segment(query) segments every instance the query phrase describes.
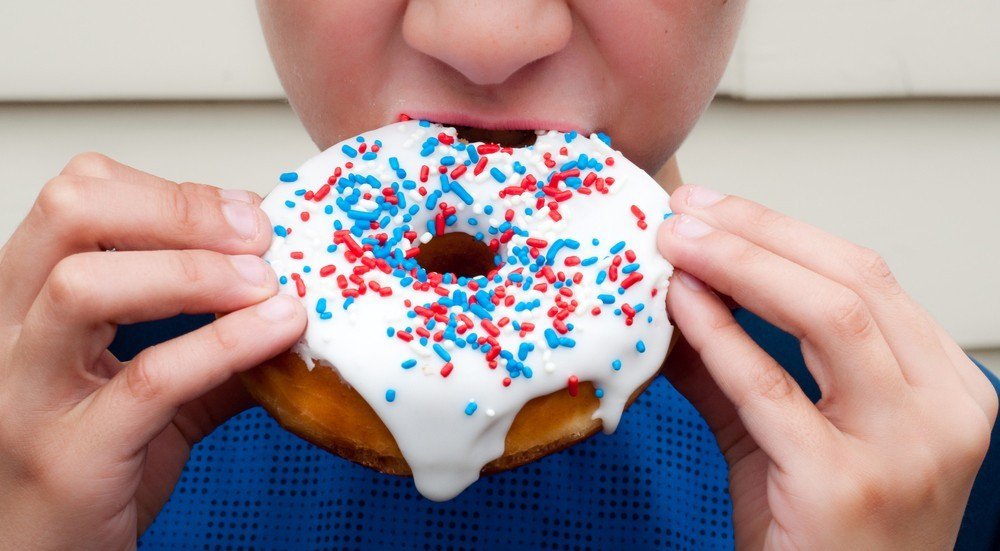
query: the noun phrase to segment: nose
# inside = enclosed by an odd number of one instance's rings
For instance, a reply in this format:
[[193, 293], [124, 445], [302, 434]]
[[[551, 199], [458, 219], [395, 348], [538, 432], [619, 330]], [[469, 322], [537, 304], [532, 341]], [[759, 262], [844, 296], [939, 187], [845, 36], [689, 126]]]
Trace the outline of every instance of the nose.
[[413, 0], [408, 3], [402, 24], [403, 37], [410, 47], [435, 58], [457, 70], [473, 83], [481, 85], [500, 84], [526, 65], [562, 50], [570, 40], [573, 22], [569, 6], [562, 0]]

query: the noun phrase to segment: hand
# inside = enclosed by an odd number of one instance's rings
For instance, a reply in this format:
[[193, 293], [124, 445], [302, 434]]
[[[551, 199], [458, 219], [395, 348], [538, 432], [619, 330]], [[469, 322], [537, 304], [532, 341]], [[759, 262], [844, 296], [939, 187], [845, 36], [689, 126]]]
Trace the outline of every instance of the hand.
[[[44, 188], [32, 210], [0, 252], [0, 520], [0, 549], [71, 548], [119, 549], [133, 546], [168, 498], [193, 445], [231, 415], [250, 405], [231, 375], [266, 360], [292, 345], [305, 328], [305, 313], [297, 301], [279, 295], [275, 273], [259, 258], [270, 242], [270, 225], [254, 194], [193, 184], [174, 184], [93, 154], [78, 156]], [[107, 350], [118, 324], [170, 317], [178, 313], [234, 312], [204, 328], [142, 352], [125, 366]]]
[[[662, 225], [658, 238], [661, 252], [678, 270], [667, 297], [669, 313], [690, 344], [688, 358], [678, 357], [665, 368], [668, 378], [697, 406], [715, 435], [729, 465], [736, 543], [741, 548], [852, 549], [915, 549], [952, 548], [975, 476], [984, 458], [998, 407], [996, 391], [979, 369], [921, 307], [905, 294], [879, 255], [746, 200], [687, 185], [672, 195], [671, 206], [677, 214]], [[714, 289], [800, 339], [803, 356], [823, 395], [815, 406], [780, 365], [755, 344], [736, 322]]]

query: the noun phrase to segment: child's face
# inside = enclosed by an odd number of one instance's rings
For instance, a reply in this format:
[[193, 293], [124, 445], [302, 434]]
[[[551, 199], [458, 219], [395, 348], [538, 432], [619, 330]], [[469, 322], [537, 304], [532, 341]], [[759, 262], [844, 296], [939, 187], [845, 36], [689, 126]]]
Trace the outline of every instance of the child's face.
[[494, 129], [559, 129], [609, 133], [616, 147], [647, 171], [654, 172], [675, 152], [711, 98], [731, 51], [745, 0], [504, 0], [385, 0], [369, 4], [347, 1], [297, 2], [259, 0], [259, 8], [265, 34], [280, 77], [294, 107], [315, 142], [323, 149], [353, 134], [397, 121], [401, 114], [447, 123]]

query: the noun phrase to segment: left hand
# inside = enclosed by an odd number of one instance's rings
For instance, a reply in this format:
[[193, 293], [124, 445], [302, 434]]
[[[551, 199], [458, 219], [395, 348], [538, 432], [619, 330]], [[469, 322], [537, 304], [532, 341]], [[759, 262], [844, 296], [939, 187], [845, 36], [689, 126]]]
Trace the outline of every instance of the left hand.
[[[698, 408], [715, 434], [729, 466], [736, 542], [739, 548], [867, 549], [880, 548], [920, 549], [953, 547], [971, 487], [987, 450], [998, 407], [997, 393], [985, 376], [936, 322], [902, 290], [879, 255], [739, 197], [728, 197], [701, 187], [683, 186], [672, 195], [671, 206], [678, 215], [665, 222], [659, 232], [660, 251], [678, 270], [667, 297], [669, 313], [691, 346], [666, 365], [666, 376]], [[821, 389], [822, 399], [814, 406], [786, 371], [750, 339], [712, 288], [800, 339], [804, 360]]]

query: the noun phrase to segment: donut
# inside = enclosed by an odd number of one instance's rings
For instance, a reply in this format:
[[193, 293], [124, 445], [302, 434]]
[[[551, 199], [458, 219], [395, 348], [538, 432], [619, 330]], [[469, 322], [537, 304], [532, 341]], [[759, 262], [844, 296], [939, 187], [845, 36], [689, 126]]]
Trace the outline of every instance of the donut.
[[290, 351], [240, 376], [250, 392], [282, 426], [305, 439], [340, 456], [386, 473], [412, 476], [417, 490], [431, 500], [450, 500], [484, 474], [509, 469], [570, 446], [599, 431], [614, 432], [624, 410], [655, 376], [667, 355], [673, 336], [664, 301], [672, 268], [655, 249], [655, 225], [671, 215], [668, 195], [651, 177], [613, 149], [607, 135], [551, 131], [532, 132], [533, 143], [514, 146], [470, 140], [454, 127], [416, 120], [402, 121], [344, 140], [285, 174], [261, 205], [273, 223], [274, 238], [265, 258], [278, 275], [281, 291], [302, 300], [309, 314], [305, 335]]

